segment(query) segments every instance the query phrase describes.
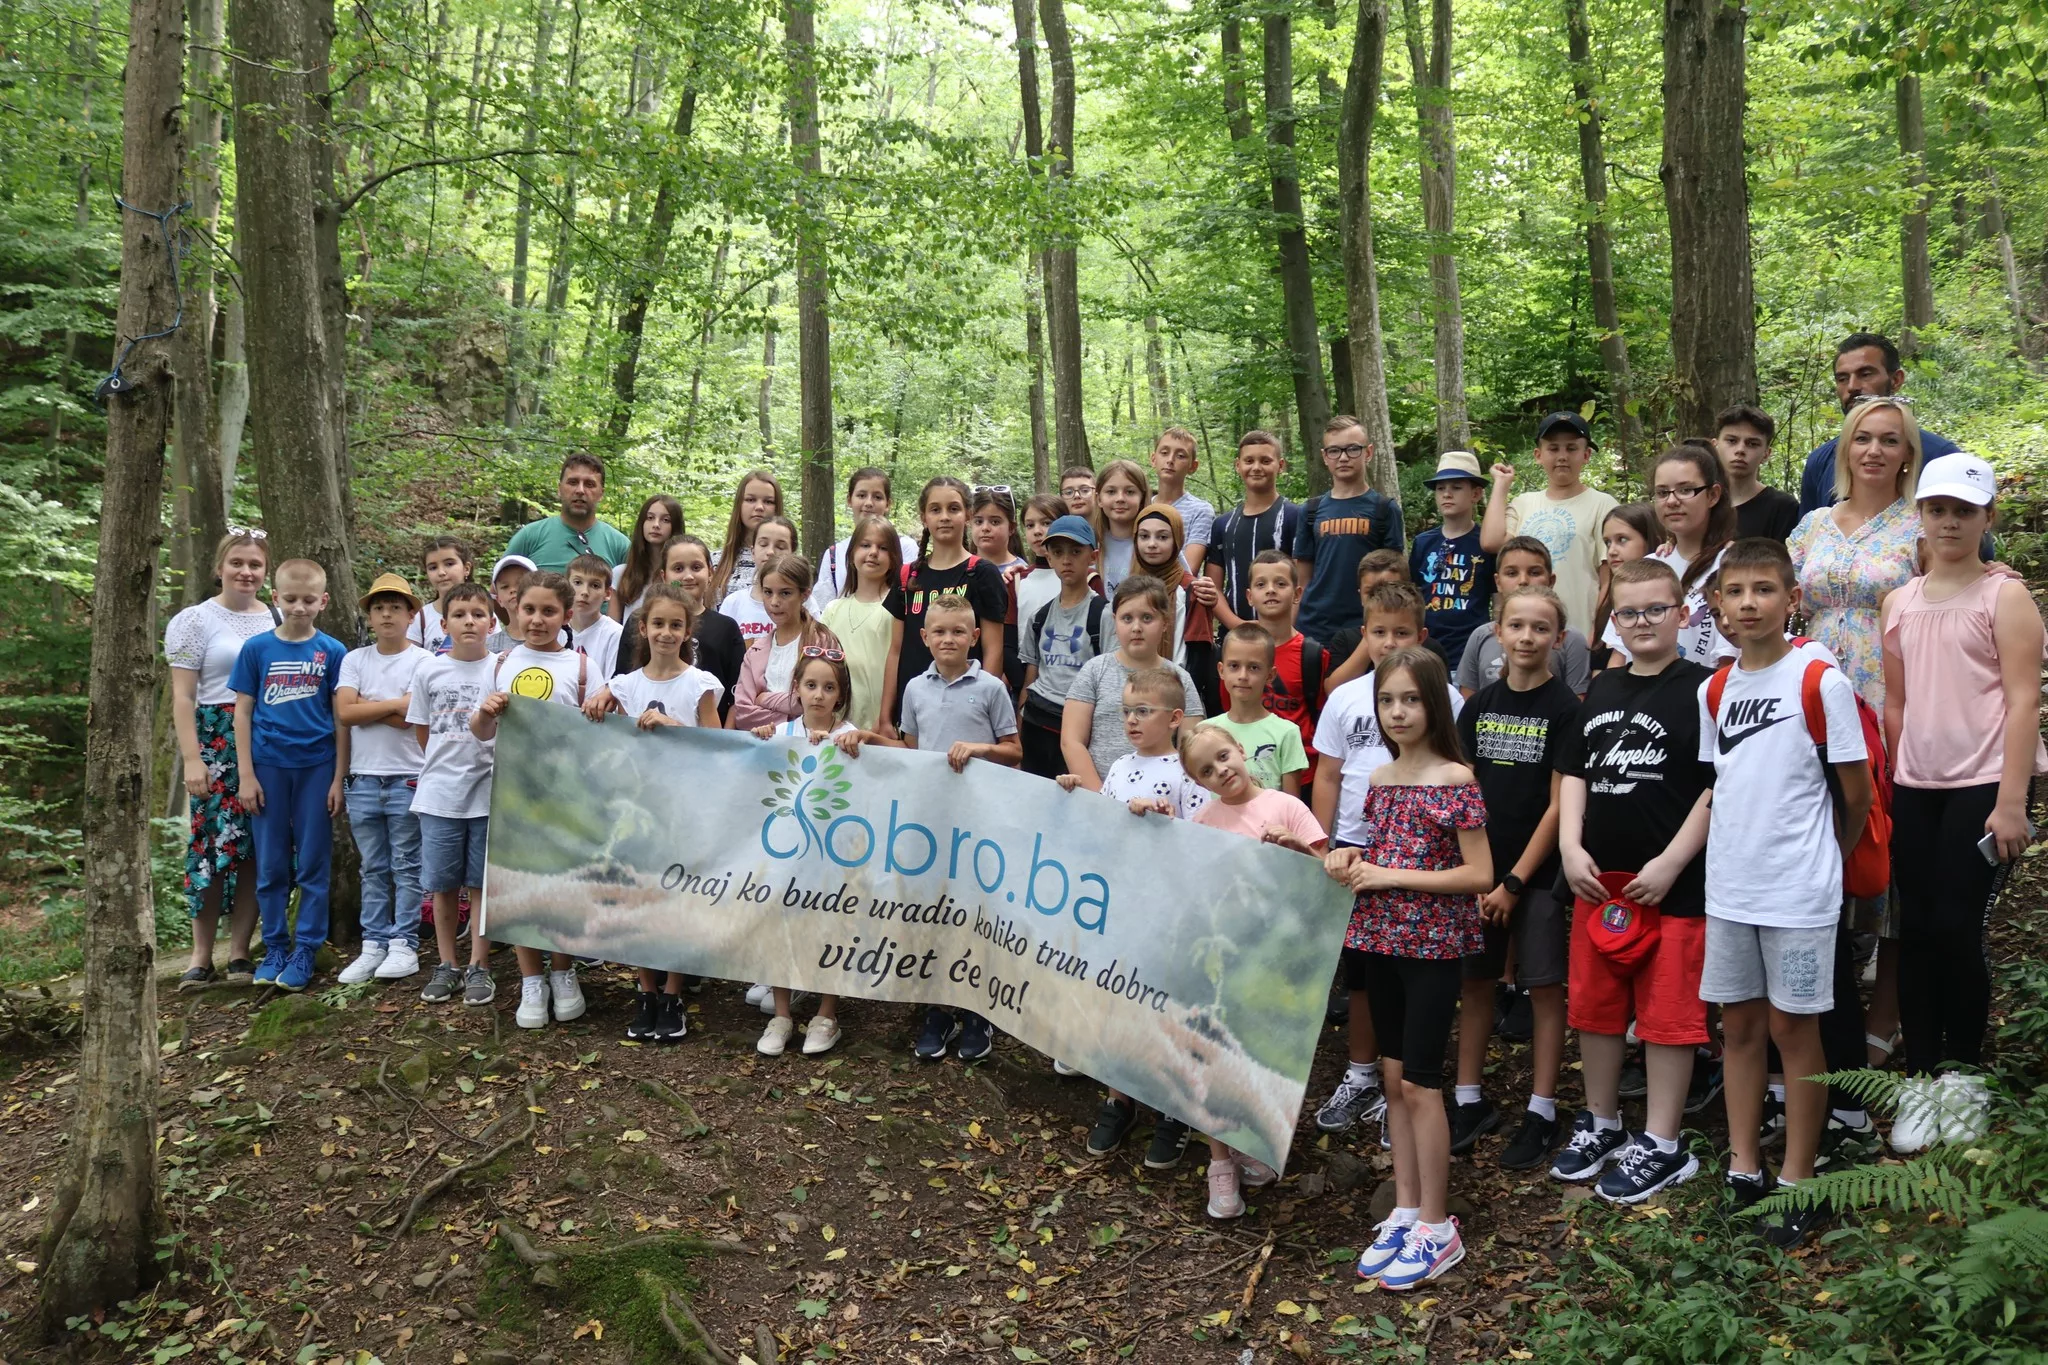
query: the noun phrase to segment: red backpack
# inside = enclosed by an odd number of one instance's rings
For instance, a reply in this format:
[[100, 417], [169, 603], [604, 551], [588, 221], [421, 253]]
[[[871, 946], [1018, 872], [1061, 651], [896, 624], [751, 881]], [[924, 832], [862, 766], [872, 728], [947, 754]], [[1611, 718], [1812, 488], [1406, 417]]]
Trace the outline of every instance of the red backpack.
[[[1874, 709], [1852, 690], [1867, 752], [1874, 797], [1863, 831], [1843, 861], [1844, 890], [1849, 896], [1868, 899], [1886, 895], [1891, 881], [1890, 856], [1892, 781], [1885, 749], [1881, 721]], [[1808, 732], [1816, 747], [1824, 776], [1839, 819], [1845, 803], [1838, 776], [1827, 757], [1827, 725], [1820, 682], [1833, 665], [1822, 659], [1810, 659], [1802, 677], [1801, 701]], [[1708, 683], [1707, 702], [1710, 715], [1717, 723], [1722, 700], [1733, 663], [1718, 668]], [[1801, 636], [1793, 639], [1795, 646], [1809, 642]]]

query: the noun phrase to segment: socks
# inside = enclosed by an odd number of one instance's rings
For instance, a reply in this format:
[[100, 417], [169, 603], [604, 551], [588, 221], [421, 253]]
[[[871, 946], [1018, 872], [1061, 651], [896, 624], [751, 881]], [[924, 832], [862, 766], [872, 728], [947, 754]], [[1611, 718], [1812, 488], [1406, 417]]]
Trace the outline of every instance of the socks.
[[1555, 1097], [1532, 1095], [1527, 1104], [1527, 1110], [1548, 1121], [1555, 1121], [1557, 1116], [1557, 1107]]
[[1345, 1080], [1355, 1084], [1368, 1085], [1377, 1088], [1380, 1084], [1380, 1067], [1377, 1061], [1364, 1063], [1352, 1062], [1348, 1064]]
[[1459, 1105], [1476, 1104], [1482, 1101], [1483, 1096], [1482, 1087], [1478, 1085], [1467, 1085], [1459, 1084], [1454, 1087], [1454, 1094], [1455, 1102]]
[[1457, 1231], [1455, 1223], [1447, 1219], [1444, 1223], [1436, 1224], [1419, 1224], [1440, 1244], [1446, 1244], [1455, 1236]]
[[1646, 1130], [1644, 1135], [1656, 1148], [1660, 1154], [1667, 1155], [1675, 1154], [1679, 1149], [1679, 1144], [1677, 1140], [1660, 1137]]
[[1786, 1189], [1794, 1188], [1799, 1182], [1788, 1179], [1781, 1175], [1776, 1180], [1777, 1187]]
[[1761, 1184], [1765, 1177], [1765, 1172], [1761, 1167], [1755, 1172], [1738, 1172], [1731, 1165], [1727, 1172], [1727, 1179], [1740, 1179]]
[[1389, 1220], [1397, 1225], [1411, 1225], [1420, 1221], [1421, 1211], [1419, 1207], [1404, 1208], [1396, 1207], [1390, 1213]]
[[1608, 1118], [1594, 1114], [1594, 1129], [1599, 1132], [1610, 1132], [1622, 1130], [1622, 1123], [1619, 1116]]
[[1786, 1090], [1785, 1083], [1781, 1080], [1769, 1083], [1768, 1088], [1770, 1096], [1782, 1105], [1786, 1099]]

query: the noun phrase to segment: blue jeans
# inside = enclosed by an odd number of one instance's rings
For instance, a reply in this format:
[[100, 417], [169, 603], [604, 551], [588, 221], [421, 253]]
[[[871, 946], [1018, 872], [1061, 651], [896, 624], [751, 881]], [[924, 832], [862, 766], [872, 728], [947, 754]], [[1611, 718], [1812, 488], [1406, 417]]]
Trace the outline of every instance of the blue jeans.
[[251, 816], [257, 866], [257, 897], [266, 952], [283, 952], [293, 936], [287, 931], [290, 893], [295, 881], [300, 893], [295, 945], [314, 951], [324, 943], [328, 933], [332, 827], [325, 802], [335, 774], [332, 761], [315, 767], [285, 768], [256, 763], [253, 768], [265, 795], [262, 809]]
[[417, 783], [416, 776], [359, 774], [345, 779], [345, 804], [361, 862], [360, 920], [363, 942], [417, 942], [420, 917], [420, 823], [410, 810]]

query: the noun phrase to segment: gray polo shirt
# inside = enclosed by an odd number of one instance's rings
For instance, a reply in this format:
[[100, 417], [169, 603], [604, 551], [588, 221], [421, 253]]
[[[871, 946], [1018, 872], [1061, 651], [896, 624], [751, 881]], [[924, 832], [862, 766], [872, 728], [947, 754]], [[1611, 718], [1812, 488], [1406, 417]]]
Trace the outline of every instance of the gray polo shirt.
[[907, 684], [902, 701], [898, 730], [915, 738], [919, 750], [945, 753], [959, 740], [980, 744], [995, 743], [1018, 732], [1014, 708], [1004, 681], [984, 671], [979, 660], [970, 660], [966, 672], [950, 683], [942, 678], [935, 663]]

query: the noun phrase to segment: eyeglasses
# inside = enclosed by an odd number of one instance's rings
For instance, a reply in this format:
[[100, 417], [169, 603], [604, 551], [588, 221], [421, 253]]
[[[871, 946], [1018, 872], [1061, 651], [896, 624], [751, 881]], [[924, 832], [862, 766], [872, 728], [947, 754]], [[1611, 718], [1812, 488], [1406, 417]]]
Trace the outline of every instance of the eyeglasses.
[[1653, 499], [1660, 502], [1691, 502], [1707, 491], [1707, 485], [1694, 486], [1664, 487], [1655, 489], [1652, 495]]
[[830, 662], [844, 662], [845, 654], [839, 649], [834, 647], [806, 646], [801, 649], [800, 658], [821, 658]]
[[1156, 715], [1163, 715], [1168, 713], [1171, 708], [1140, 704], [1133, 706], [1129, 705], [1125, 706], [1124, 711], [1127, 717], [1146, 720]]
[[267, 540], [268, 536], [264, 529], [229, 525], [226, 529], [228, 535], [235, 538], [262, 542]]
[[1349, 444], [1341, 446], [1323, 446], [1321, 453], [1325, 458], [1356, 458], [1370, 453], [1371, 449], [1370, 445]]
[[1664, 603], [1642, 608], [1624, 608], [1612, 610], [1611, 619], [1622, 627], [1632, 627], [1640, 623], [1654, 625], [1661, 624], [1671, 612], [1678, 609], [1675, 604]]

